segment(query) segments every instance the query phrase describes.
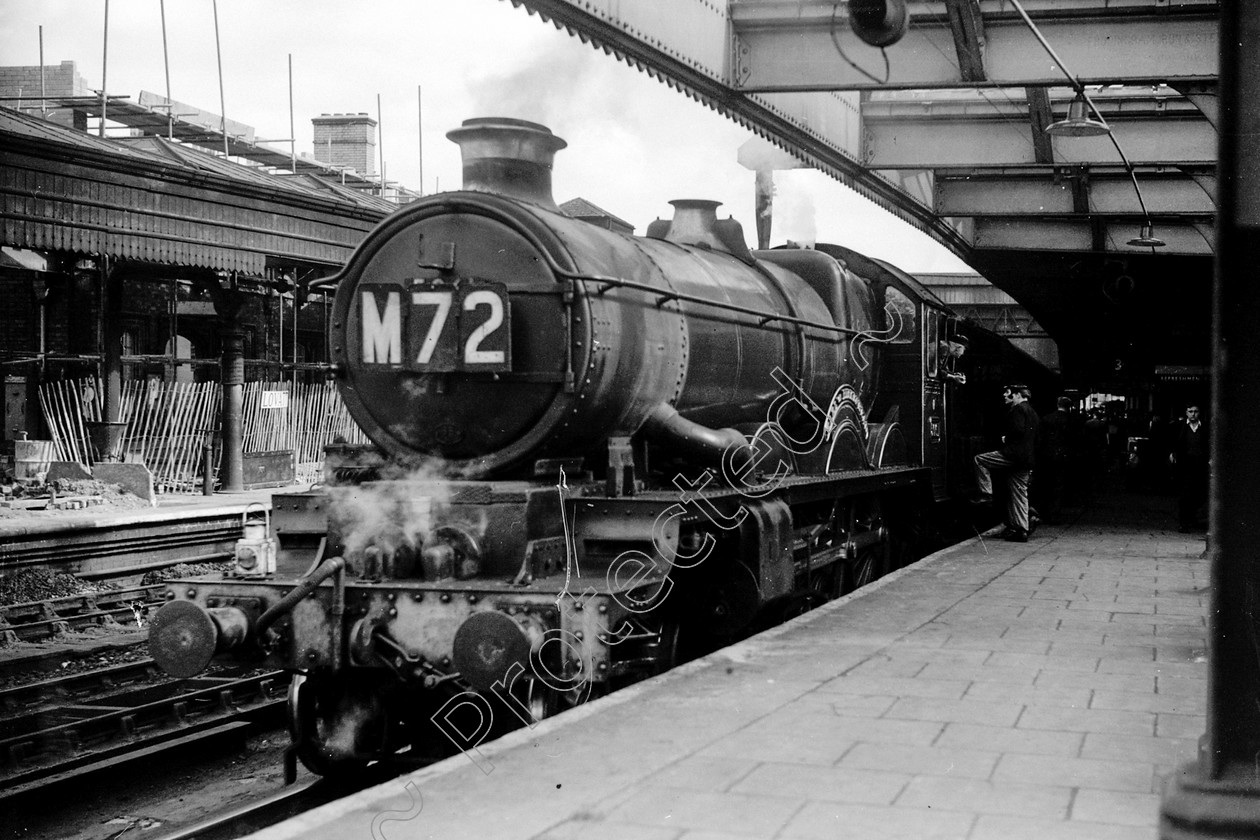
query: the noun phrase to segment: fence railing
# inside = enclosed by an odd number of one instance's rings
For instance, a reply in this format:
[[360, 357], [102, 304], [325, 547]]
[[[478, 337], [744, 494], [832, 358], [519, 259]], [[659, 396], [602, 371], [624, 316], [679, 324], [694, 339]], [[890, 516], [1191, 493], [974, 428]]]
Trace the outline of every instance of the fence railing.
[[[203, 446], [214, 441], [220, 430], [223, 392], [218, 382], [166, 383], [149, 380], [123, 383], [120, 420], [126, 424], [121, 447], [128, 460], [142, 461], [152, 470], [157, 492], [200, 492]], [[306, 384], [302, 383], [250, 382], [243, 387], [243, 452], [294, 451], [298, 484], [318, 481], [323, 468], [323, 446], [338, 438], [351, 443], [367, 443], [366, 438], [350, 418], [333, 383]], [[103, 418], [102, 389], [98, 378], [47, 382], [39, 387], [39, 401], [59, 459], [90, 466], [99, 457], [92, 447], [89, 428]], [[217, 473], [220, 447], [216, 446], [214, 469]]]
[[330, 383], [251, 382], [245, 384], [242, 415], [245, 452], [261, 452], [287, 450], [295, 452], [297, 483], [309, 483], [318, 480], [323, 469], [323, 447], [337, 438], [349, 443], [367, 443], [367, 439], [349, 415], [334, 385]]
[[201, 489], [203, 450], [219, 430], [221, 411], [221, 388], [217, 382], [162, 383], [149, 381], [126, 383], [122, 403], [122, 420], [128, 424], [123, 437], [123, 449], [129, 460], [142, 460], [153, 473], [157, 492], [197, 492]]

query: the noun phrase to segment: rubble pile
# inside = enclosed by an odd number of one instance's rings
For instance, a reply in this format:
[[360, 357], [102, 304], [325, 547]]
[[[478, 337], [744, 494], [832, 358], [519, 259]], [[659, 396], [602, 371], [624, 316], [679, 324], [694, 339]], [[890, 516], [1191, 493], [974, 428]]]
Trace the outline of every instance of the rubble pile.
[[163, 569], [151, 571], [145, 574], [141, 581], [141, 585], [155, 585], [161, 583], [164, 579], [222, 575], [231, 571], [234, 566], [233, 562], [222, 562], [218, 563], [182, 563]]
[[111, 509], [139, 509], [151, 507], [146, 501], [122, 489], [120, 485], [92, 479], [73, 479], [59, 478], [49, 482], [22, 482], [0, 483], [0, 518], [38, 513], [55, 514], [65, 511], [94, 507], [103, 507]]

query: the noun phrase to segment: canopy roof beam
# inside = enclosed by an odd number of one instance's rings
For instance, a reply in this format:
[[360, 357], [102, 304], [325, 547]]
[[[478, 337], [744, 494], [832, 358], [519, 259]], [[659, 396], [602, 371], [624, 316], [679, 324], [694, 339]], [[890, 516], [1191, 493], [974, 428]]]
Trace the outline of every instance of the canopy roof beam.
[[[729, 4], [732, 27], [730, 55], [735, 57], [731, 85], [742, 92], [767, 92], [907, 88], [960, 87], [984, 81], [997, 86], [1032, 86], [1062, 84], [1064, 79], [1012, 6], [1000, 0], [947, 0], [943, 2], [909, 2], [910, 26], [895, 52], [888, 52], [887, 72], [881, 51], [862, 42], [847, 25], [847, 3], [830, 0], [743, 0]], [[1149, 84], [1215, 82], [1219, 5], [1215, 0], [1188, 0], [1173, 5], [1163, 0], [1023, 0], [1031, 18], [1083, 84]], [[595, 0], [592, 6], [627, 5], [609, 0]]]
[[[936, 212], [946, 216], [1028, 216], [1088, 214], [1143, 216], [1131, 179], [1122, 166], [943, 170], [935, 172], [934, 193]], [[1185, 170], [1170, 165], [1144, 168], [1135, 171], [1150, 216], [1212, 215], [1215, 211], [1215, 175], [1211, 171], [1199, 172], [1200, 167], [1189, 167]]]
[[[1036, 144], [1031, 137], [1026, 116], [1018, 121], [925, 116], [916, 118], [906, 116], [893, 119], [868, 118], [864, 120], [864, 162], [875, 169], [1009, 166], [1040, 163]], [[1218, 135], [1205, 119], [1164, 116], [1138, 116], [1108, 119], [1129, 160], [1135, 164], [1173, 161], [1208, 162], [1215, 160]], [[1053, 138], [1054, 161], [1059, 164], [1120, 164], [1121, 159], [1109, 137]]]
[[[973, 220], [973, 244], [978, 254], [986, 250], [1007, 251], [1043, 251], [1100, 252], [1118, 254], [1149, 254], [1156, 249], [1128, 244], [1138, 233], [1136, 221], [1090, 217], [1078, 219], [1046, 218], [981, 217]], [[1215, 249], [1214, 229], [1210, 217], [1161, 220], [1155, 227], [1155, 235], [1167, 244], [1157, 250], [1160, 255], [1188, 255], [1211, 256]]]

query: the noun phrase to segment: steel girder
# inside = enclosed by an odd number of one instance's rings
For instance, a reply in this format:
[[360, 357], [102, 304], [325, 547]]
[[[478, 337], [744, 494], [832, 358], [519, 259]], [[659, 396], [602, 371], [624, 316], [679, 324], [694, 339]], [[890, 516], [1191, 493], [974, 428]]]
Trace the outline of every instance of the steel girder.
[[[887, 67], [881, 51], [860, 41], [847, 26], [847, 4], [823, 0], [741, 0], [731, 3], [731, 87], [742, 92], [958, 87], [984, 82], [1000, 86], [1062, 85], [1063, 77], [1011, 5], [1000, 0], [949, 0], [907, 3], [911, 14], [909, 31], [895, 47], [887, 50]], [[1215, 82], [1219, 3], [1211, 0], [1024, 0], [1026, 10], [1069, 68], [1085, 84], [1150, 84], [1180, 82]]]
[[1147, 211], [1143, 213], [1130, 174], [1119, 166], [1090, 167], [1043, 166], [1022, 168], [943, 170], [934, 172], [935, 211], [944, 216], [1039, 216], [1096, 214], [1114, 216], [1151, 217], [1191, 215], [1208, 218], [1215, 213], [1216, 176], [1211, 166], [1181, 168], [1173, 166], [1140, 167], [1135, 173]]
[[1088, 219], [997, 217], [982, 217], [972, 220], [973, 241], [976, 251], [1072, 251], [1117, 254], [1144, 254], [1210, 256], [1215, 252], [1215, 235], [1211, 217], [1168, 219], [1158, 221], [1153, 232], [1165, 245], [1157, 249], [1127, 244], [1140, 233], [1136, 221], [1096, 217]]
[[[1121, 163], [1121, 157], [1110, 137], [1048, 137], [1030, 124], [1030, 111], [1036, 120], [1037, 109], [1022, 92], [977, 89], [948, 91], [892, 92], [873, 94], [862, 103], [863, 161], [875, 169], [1004, 166], [1053, 162], [1060, 164]], [[1207, 163], [1215, 160], [1218, 134], [1194, 102], [1168, 88], [1143, 91], [1130, 89], [1095, 93], [1093, 99], [1131, 163]], [[1065, 117], [1071, 90], [1051, 91], [1049, 105], [1055, 119]]]
[[[1029, 129], [1026, 125], [984, 123], [964, 120], [900, 120], [895, 122], [868, 123], [866, 133], [867, 152], [863, 159], [868, 166], [878, 169], [912, 169], [984, 166], [1009, 166], [1038, 163]], [[1215, 131], [1203, 121], [1154, 120], [1130, 120], [1114, 126], [1117, 137], [1130, 161], [1135, 164], [1160, 163], [1204, 164], [1213, 160], [1218, 139]], [[1055, 139], [1055, 163], [1066, 164], [1122, 163], [1119, 154], [1106, 137]]]

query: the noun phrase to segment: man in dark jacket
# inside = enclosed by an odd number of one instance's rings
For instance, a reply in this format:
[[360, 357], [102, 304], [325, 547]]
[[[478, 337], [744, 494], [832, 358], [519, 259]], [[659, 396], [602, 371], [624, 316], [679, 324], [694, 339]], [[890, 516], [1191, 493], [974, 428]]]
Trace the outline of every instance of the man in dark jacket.
[[1030, 530], [1028, 492], [1034, 461], [1039, 417], [1028, 401], [1031, 392], [1025, 385], [1009, 385], [1004, 387], [1003, 398], [1008, 408], [1001, 449], [979, 454], [974, 458], [979, 495], [975, 502], [986, 503], [992, 499], [991, 470], [1000, 470], [1004, 473], [1008, 490], [1006, 528], [1002, 536], [1009, 541], [1027, 542]]
[[1185, 422], [1177, 426], [1172, 436], [1172, 448], [1170, 460], [1174, 466], [1179, 496], [1178, 514], [1181, 533], [1187, 533], [1199, 527], [1198, 512], [1207, 499], [1209, 476], [1208, 428], [1201, 420], [1198, 404], [1187, 405]]

